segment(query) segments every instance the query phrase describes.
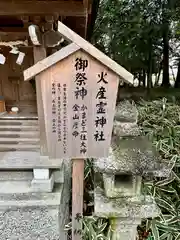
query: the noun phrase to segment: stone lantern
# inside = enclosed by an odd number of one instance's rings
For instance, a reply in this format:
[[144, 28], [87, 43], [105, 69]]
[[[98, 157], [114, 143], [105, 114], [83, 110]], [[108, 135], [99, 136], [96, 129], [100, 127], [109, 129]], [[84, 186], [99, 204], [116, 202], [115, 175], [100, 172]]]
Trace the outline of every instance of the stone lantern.
[[94, 164], [95, 172], [95, 215], [101, 217], [109, 218], [113, 232], [112, 237], [113, 240], [135, 240], [137, 233], [137, 226], [141, 223], [141, 219], [148, 218], [153, 218], [158, 216], [160, 212], [152, 196], [143, 195], [141, 192], [142, 184], [142, 177], [153, 176], [165, 177], [169, 175], [170, 171], [167, 166], [162, 160], [149, 140], [144, 136], [142, 136], [140, 129], [137, 124], [138, 112], [135, 106], [128, 101], [124, 101], [117, 106], [116, 113], [114, 120], [114, 126], [111, 147], [109, 151], [109, 157], [96, 159]]

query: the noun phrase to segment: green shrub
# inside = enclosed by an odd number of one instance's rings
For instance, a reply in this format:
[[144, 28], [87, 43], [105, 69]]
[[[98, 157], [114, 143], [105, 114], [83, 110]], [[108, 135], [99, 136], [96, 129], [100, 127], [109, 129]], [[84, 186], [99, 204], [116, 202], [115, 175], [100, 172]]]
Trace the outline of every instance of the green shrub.
[[147, 239], [161, 240], [165, 239], [170, 240], [176, 240], [180, 239], [180, 168], [179, 170], [180, 164], [180, 106], [174, 102], [169, 102], [164, 98], [161, 100], [151, 102], [141, 101], [138, 106], [139, 114], [139, 124], [142, 128], [143, 133], [149, 136], [149, 138], [153, 143], [163, 158], [169, 160], [170, 166], [172, 166], [172, 170], [170, 175], [168, 179], [163, 179], [155, 178], [150, 181], [144, 183], [144, 190], [143, 188], [145, 194], [150, 194], [155, 197], [156, 202], [161, 210], [161, 214], [158, 218], [151, 220], [146, 220], [146, 232], [151, 228], [152, 235]]
[[[82, 239], [85, 240], [110, 240], [111, 238], [111, 229], [108, 223], [107, 219], [100, 218], [98, 217], [89, 216], [85, 216], [79, 221], [81, 221], [82, 227]], [[66, 230], [72, 230], [72, 227], [70, 222], [67, 226], [66, 224]]]

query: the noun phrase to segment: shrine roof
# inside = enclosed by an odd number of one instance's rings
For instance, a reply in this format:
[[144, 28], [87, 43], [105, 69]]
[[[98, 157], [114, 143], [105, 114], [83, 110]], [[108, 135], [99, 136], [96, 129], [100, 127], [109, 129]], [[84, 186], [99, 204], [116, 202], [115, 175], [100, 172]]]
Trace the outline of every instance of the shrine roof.
[[36, 63], [36, 64], [24, 71], [24, 81], [29, 80], [43, 71], [72, 54], [77, 51], [81, 49], [88, 53], [89, 54], [100, 62], [106, 66], [115, 73], [123, 80], [127, 83], [129, 84], [133, 84], [133, 75], [124, 68], [118, 64], [99, 50], [96, 48], [91, 44], [62, 23], [60, 21], [58, 24], [58, 30], [63, 37], [68, 41], [71, 42], [69, 45], [61, 49], [50, 56]]
[[86, 38], [86, 39], [90, 39], [92, 34], [95, 21], [97, 14], [99, 4], [99, 0], [27, 0], [0, 0], [0, 37], [1, 41], [15, 41], [19, 39], [29, 39], [28, 32], [28, 26], [33, 23], [42, 25], [47, 22], [46, 17], [52, 16], [55, 22], [54, 27], [56, 31], [56, 24], [57, 20], [60, 20], [80, 35]]

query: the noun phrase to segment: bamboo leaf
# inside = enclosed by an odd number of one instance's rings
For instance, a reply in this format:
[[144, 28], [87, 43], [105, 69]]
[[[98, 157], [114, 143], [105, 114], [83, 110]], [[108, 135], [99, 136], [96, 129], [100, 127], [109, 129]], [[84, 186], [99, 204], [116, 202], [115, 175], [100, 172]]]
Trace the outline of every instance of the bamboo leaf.
[[152, 220], [151, 227], [152, 232], [154, 239], [155, 240], [160, 240], [159, 233], [156, 223], [156, 220]]
[[157, 204], [161, 207], [174, 214], [175, 216], [176, 214], [176, 212], [173, 206], [174, 205], [169, 204], [166, 200], [158, 198], [155, 198]]
[[105, 229], [107, 226], [107, 222], [105, 223], [100, 226], [99, 225], [97, 231], [98, 229], [98, 233], [102, 233]]
[[160, 240], [165, 240], [166, 239], [167, 240], [167, 238], [169, 234], [167, 231], [166, 233], [164, 233], [160, 236]]
[[180, 178], [173, 170], [171, 173], [180, 184]]
[[165, 223], [164, 224], [160, 222], [156, 221], [156, 224], [158, 228], [165, 232], [169, 232], [167, 233], [172, 232], [178, 232], [179, 230], [178, 225], [176, 229], [176, 227], [172, 227], [169, 225]]
[[167, 238], [167, 240], [173, 240], [173, 238], [172, 234], [169, 234]]
[[173, 218], [167, 220], [167, 223], [170, 224], [174, 224], [179, 222], [180, 218], [180, 217], [176, 216], [175, 217], [171, 217]]
[[176, 193], [176, 191], [173, 187], [169, 186], [162, 187], [161, 185], [161, 187], [157, 187], [158, 189], [164, 192], [175, 193]]
[[161, 180], [163, 181], [158, 181], [155, 185], [159, 187], [165, 186], [169, 184], [175, 180], [175, 177], [172, 177], [172, 178]]
[[180, 234], [179, 232], [175, 238], [175, 240], [180, 240]]
[[177, 211], [179, 210], [180, 206], [180, 200], [176, 202], [175, 207]]
[[151, 225], [151, 221], [147, 219], [146, 222], [146, 231], [149, 231]]

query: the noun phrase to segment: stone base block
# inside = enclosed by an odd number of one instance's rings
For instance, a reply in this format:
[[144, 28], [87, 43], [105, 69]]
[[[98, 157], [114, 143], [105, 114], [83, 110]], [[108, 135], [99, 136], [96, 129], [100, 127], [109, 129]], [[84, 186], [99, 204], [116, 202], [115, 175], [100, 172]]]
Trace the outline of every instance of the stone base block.
[[112, 240], [136, 240], [137, 232], [137, 226], [141, 223], [141, 219], [124, 219], [119, 218], [115, 219], [110, 219], [111, 226], [113, 231], [112, 234]]
[[112, 236], [112, 240], [136, 240], [137, 238], [136, 239], [137, 233], [137, 226], [133, 227], [131, 226], [127, 226], [129, 227], [123, 228], [122, 227], [121, 231], [117, 231], [113, 232]]
[[41, 180], [45, 180], [49, 179], [50, 175], [50, 173], [49, 169], [45, 169], [39, 168], [41, 169], [34, 168], [33, 171], [34, 179]]
[[125, 123], [127, 122], [123, 123], [125, 122], [121, 123], [123, 122], [114, 121], [113, 130], [113, 135], [116, 136], [122, 137], [127, 136], [138, 136], [142, 133], [141, 132], [137, 124], [135, 123], [128, 123], [130, 122]]
[[51, 179], [33, 179], [31, 182], [31, 188], [32, 192], [52, 192], [52, 191], [54, 184], [54, 175], [52, 174], [50, 178]]
[[137, 232], [137, 227], [139, 223], [140, 225], [141, 219], [138, 219], [138, 222], [137, 220], [132, 223], [130, 218], [128, 223], [128, 219], [126, 219], [125, 223], [123, 219], [112, 219], [110, 221], [112, 228], [113, 232], [112, 233], [112, 240], [136, 240]]
[[96, 188], [95, 191], [95, 215], [100, 217], [111, 218], [128, 218], [135, 219], [148, 218], [153, 217], [151, 218], [157, 217], [160, 213], [160, 211], [156, 204], [154, 200], [151, 196], [147, 196], [127, 197], [123, 197], [116, 199], [110, 199], [105, 196], [102, 189], [100, 188]]
[[0, 194], [0, 240], [6, 240], [4, 239], [13, 240], [67, 240], [67, 233], [63, 230], [65, 225], [68, 221], [68, 204], [64, 202], [63, 197], [63, 186], [59, 186], [54, 193], [40, 193], [18, 194]]

